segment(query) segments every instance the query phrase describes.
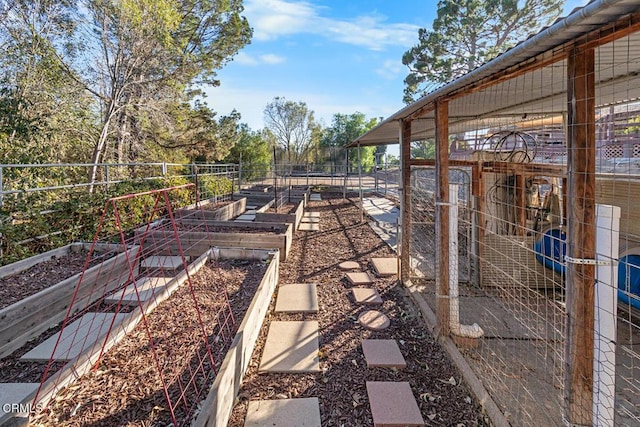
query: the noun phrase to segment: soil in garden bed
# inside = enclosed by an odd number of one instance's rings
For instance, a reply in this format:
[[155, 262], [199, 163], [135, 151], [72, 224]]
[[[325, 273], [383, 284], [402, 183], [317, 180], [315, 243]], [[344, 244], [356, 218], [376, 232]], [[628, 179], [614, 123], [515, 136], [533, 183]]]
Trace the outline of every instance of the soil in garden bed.
[[294, 214], [298, 206], [298, 204], [288, 203], [286, 203], [276, 209], [275, 207], [272, 207], [265, 211], [268, 213], [289, 214]]
[[[312, 397], [319, 397], [322, 426], [372, 426], [373, 422], [366, 390], [366, 381], [409, 381], [427, 426], [483, 426], [487, 424], [470, 392], [462, 382], [461, 376], [444, 351], [429, 333], [418, 309], [403, 286], [395, 278], [377, 278], [374, 285], [385, 302], [379, 309], [390, 317], [392, 326], [381, 332], [373, 332], [363, 329], [357, 322], [358, 315], [369, 308], [356, 305], [351, 297], [350, 286], [337, 265], [343, 261], [352, 260], [359, 262], [363, 270], [373, 271], [370, 261], [372, 257], [392, 257], [396, 254], [375, 234], [367, 223], [361, 223], [357, 197], [343, 200], [341, 194], [323, 193], [323, 201], [315, 202], [314, 210], [321, 212], [320, 231], [295, 235], [288, 259], [281, 264], [279, 283], [318, 283], [319, 310], [318, 314], [279, 314], [273, 312], [274, 304], [272, 300], [267, 322], [278, 320], [315, 320], [319, 321], [320, 359], [321, 372], [306, 374], [258, 374], [257, 370], [268, 330], [264, 325], [233, 411], [229, 426], [243, 426], [248, 404], [250, 400]], [[362, 339], [396, 339], [407, 363], [407, 369], [367, 368], [361, 347]]]
[[[152, 355], [146, 328], [141, 324], [103, 357], [97, 370], [89, 373], [61, 392], [34, 422], [38, 425], [62, 426], [171, 425], [171, 418], [157, 366]], [[192, 277], [193, 291], [199, 304], [199, 309], [218, 368], [266, 270], [265, 263], [250, 261], [220, 261], [219, 266], [208, 264]], [[164, 377], [179, 377], [184, 381], [194, 367], [194, 362], [203, 351], [203, 342], [200, 330], [192, 320], [196, 315], [190, 287], [184, 283], [170, 298], [159, 305], [147, 318], [148, 329], [154, 338], [154, 346], [161, 361], [172, 360], [162, 368]], [[224, 301], [216, 290], [217, 286], [226, 286], [232, 311], [235, 318], [235, 325], [221, 333], [217, 327], [219, 308]], [[213, 383], [214, 375], [197, 379], [206, 383], [205, 390]], [[189, 388], [191, 392], [185, 398], [191, 403], [197, 403], [194, 388]], [[173, 386], [168, 389], [175, 405], [179, 390]], [[178, 419], [179, 424], [189, 423], [189, 418]], [[180, 417], [188, 417], [185, 413], [178, 411]]]
[[229, 200], [225, 201], [218, 201], [220, 202], [202, 204], [198, 207], [193, 210], [196, 210], [201, 209], [205, 210], [214, 211], [234, 202], [232, 201]]
[[177, 223], [176, 227], [179, 232], [199, 232], [220, 233], [234, 233], [257, 234], [282, 234], [285, 232], [273, 227], [266, 226], [260, 228], [243, 226], [244, 225], [235, 225], [232, 223], [223, 226], [205, 225], [204, 223], [196, 224], [191, 224]]
[[[70, 277], [82, 271], [84, 267], [88, 253], [88, 251], [83, 250], [76, 252], [71, 251], [66, 255], [52, 258], [51, 260], [36, 264], [28, 269], [10, 276], [0, 278], [0, 309], [7, 307], [29, 296], [37, 293]], [[96, 253], [90, 262], [89, 267], [94, 266], [116, 254], [112, 253], [108, 254]]]

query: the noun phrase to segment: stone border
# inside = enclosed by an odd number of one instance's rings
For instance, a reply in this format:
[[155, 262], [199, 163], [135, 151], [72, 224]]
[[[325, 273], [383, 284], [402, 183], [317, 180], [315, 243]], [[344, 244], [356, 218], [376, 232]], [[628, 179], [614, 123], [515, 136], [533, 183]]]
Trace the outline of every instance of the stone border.
[[[82, 274], [81, 272], [0, 310], [0, 357], [5, 357], [65, 318], [69, 309], [69, 305]], [[128, 279], [128, 259], [136, 256], [139, 246], [133, 246], [127, 250], [85, 271], [73, 308], [69, 311], [72, 314], [101, 297], [103, 293], [114, 290]], [[0, 277], [21, 272], [41, 262], [49, 260], [55, 256], [60, 256], [83, 249], [90, 250], [92, 243], [74, 243], [6, 266], [0, 269]], [[94, 251], [101, 252], [112, 250], [123, 250], [122, 245], [108, 244], [96, 244]], [[106, 290], [92, 296], [92, 291], [97, 288]], [[121, 274], [111, 274], [115, 271], [121, 271]], [[133, 273], [137, 274], [137, 263]]]
[[[277, 253], [270, 253], [268, 258], [269, 266], [256, 292], [249, 308], [224, 359], [214, 382], [206, 398], [200, 406], [201, 411], [192, 423], [191, 427], [212, 426], [226, 426], [231, 415], [236, 397], [247, 369], [272, 297], [278, 281], [279, 273], [279, 258]], [[228, 255], [221, 251], [219, 255], [223, 258]]]

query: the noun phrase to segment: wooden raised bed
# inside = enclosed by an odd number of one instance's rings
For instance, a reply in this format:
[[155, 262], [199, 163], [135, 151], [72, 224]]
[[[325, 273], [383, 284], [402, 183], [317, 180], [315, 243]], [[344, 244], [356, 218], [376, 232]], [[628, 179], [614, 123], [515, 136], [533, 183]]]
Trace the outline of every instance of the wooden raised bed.
[[[186, 281], [188, 277], [194, 275], [211, 258], [213, 251], [208, 250], [181, 272], [170, 280], [155, 296], [144, 303], [141, 310], [137, 309], [128, 314], [112, 331], [106, 342], [99, 340], [94, 345], [88, 346], [81, 354], [67, 362], [63, 368], [47, 379], [42, 386], [36, 404], [44, 406], [61, 390], [91, 370], [99, 360], [100, 355], [109, 350], [121, 340], [138, 325], [144, 315], [148, 314], [161, 303], [171, 296], [174, 291]], [[25, 398], [21, 403], [26, 404], [32, 403], [35, 396], [35, 392]], [[0, 425], [6, 420], [0, 418]]]
[[294, 233], [297, 229], [304, 213], [304, 207], [305, 205], [303, 200], [299, 200], [293, 212], [287, 213], [256, 212], [255, 222], [283, 223], [288, 223], [294, 225]]
[[[0, 310], [0, 357], [7, 356], [30, 340], [64, 319], [67, 313], [71, 299], [82, 273], [78, 273], [56, 284]], [[114, 250], [121, 250], [122, 252], [87, 270], [84, 274], [81, 287], [78, 291], [71, 313], [76, 312], [104, 294], [104, 288], [108, 291], [114, 290], [128, 279], [129, 272], [127, 264], [127, 257], [135, 256], [138, 250], [137, 246], [132, 247], [125, 253], [120, 245], [99, 244], [93, 250], [97, 252], [104, 252]], [[0, 268], [0, 276], [4, 277], [19, 273], [41, 262], [67, 254], [70, 251], [89, 250], [91, 243], [74, 243]], [[112, 271], [121, 271], [115, 276]], [[92, 292], [98, 288], [101, 292]], [[137, 274], [137, 265], [134, 272]]]
[[[184, 226], [200, 226], [204, 224], [208, 226], [225, 229], [223, 232], [179, 231], [180, 244], [186, 256], [199, 256], [213, 246], [254, 249], [278, 249], [280, 253], [280, 260], [284, 262], [290, 250], [293, 237], [293, 224], [253, 222], [204, 221], [186, 219], [181, 221]], [[155, 230], [149, 232], [146, 241], [160, 249], [156, 251], [158, 255], [169, 255], [179, 253], [178, 243], [173, 231]], [[234, 232], [234, 228], [251, 229], [256, 232]]]
[[246, 209], [247, 199], [244, 197], [236, 201], [230, 203], [215, 210], [210, 210], [202, 209], [197, 206], [194, 206], [183, 209], [177, 210], [175, 214], [176, 218], [187, 219], [191, 218], [196, 219], [203, 219], [215, 221], [227, 221], [243, 213]]
[[[223, 361], [215, 380], [205, 400], [201, 405], [201, 411], [192, 423], [192, 427], [209, 426], [226, 426], [232, 412], [235, 400], [252, 356], [260, 331], [278, 280], [279, 265], [277, 256], [269, 254], [269, 266], [253, 298], [250, 306]], [[220, 258], [235, 257], [243, 259], [247, 256], [240, 256], [232, 250], [221, 249]], [[258, 250], [253, 253], [262, 259], [264, 255]]]

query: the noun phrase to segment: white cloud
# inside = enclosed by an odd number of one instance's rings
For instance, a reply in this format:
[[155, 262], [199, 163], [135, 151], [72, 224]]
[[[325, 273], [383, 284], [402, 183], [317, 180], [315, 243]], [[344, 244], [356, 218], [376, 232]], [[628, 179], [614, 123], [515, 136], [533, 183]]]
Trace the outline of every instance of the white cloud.
[[250, 66], [257, 66], [262, 64], [273, 65], [279, 64], [285, 62], [285, 58], [281, 56], [273, 54], [265, 54], [257, 56], [257, 57], [250, 55], [243, 51], [240, 51], [234, 58], [234, 62], [241, 65]]
[[321, 16], [322, 8], [305, 1], [283, 0], [247, 0], [245, 4], [245, 14], [254, 30], [254, 39], [260, 41], [272, 40], [284, 36], [295, 34], [312, 34], [343, 43], [366, 47], [373, 50], [381, 50], [386, 46], [406, 46], [414, 43], [419, 26], [400, 23], [386, 23], [384, 17], [373, 15], [360, 16], [350, 19], [335, 19]]
[[394, 80], [401, 74], [406, 70], [399, 59], [394, 60], [390, 59], [389, 60], [385, 60], [381, 67], [377, 68], [375, 71], [378, 75], [386, 79], [390, 80]]
[[260, 56], [260, 59], [263, 63], [272, 65], [279, 64], [285, 62], [285, 58], [281, 56], [274, 54], [266, 54]]

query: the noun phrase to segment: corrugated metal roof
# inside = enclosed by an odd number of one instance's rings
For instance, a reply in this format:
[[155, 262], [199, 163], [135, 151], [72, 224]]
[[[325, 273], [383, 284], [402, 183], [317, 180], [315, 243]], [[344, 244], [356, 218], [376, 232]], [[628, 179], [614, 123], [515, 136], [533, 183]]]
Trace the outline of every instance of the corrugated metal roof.
[[[583, 7], [574, 9], [567, 17], [560, 19], [492, 60], [450, 83], [445, 85], [398, 111], [375, 128], [353, 141], [350, 145], [381, 145], [399, 142], [399, 121], [409, 117], [440, 98], [542, 55], [547, 54], [577, 38], [640, 10], [640, 0], [594, 0]], [[560, 61], [553, 64], [454, 99], [449, 104], [450, 133], [457, 133], [480, 128], [480, 126], [497, 126], [512, 123], [523, 117], [532, 117], [566, 112], [566, 61]], [[603, 64], [597, 70], [597, 97], [603, 105], [619, 98], [622, 89], [627, 100], [640, 97], [640, 46], [640, 35], [635, 33], [627, 37], [599, 47], [596, 52], [596, 64]], [[434, 136], [435, 124], [433, 111], [412, 122], [412, 141]]]

